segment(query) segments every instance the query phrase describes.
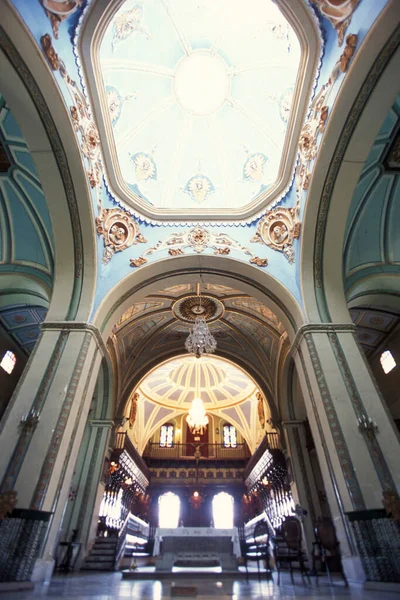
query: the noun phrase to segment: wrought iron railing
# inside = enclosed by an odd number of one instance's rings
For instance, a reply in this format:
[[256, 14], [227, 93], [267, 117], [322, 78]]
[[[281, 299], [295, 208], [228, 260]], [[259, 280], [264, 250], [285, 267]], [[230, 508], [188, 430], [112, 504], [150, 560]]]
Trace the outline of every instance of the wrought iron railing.
[[246, 443], [239, 444], [235, 447], [226, 447], [220, 444], [206, 444], [184, 443], [177, 443], [170, 447], [162, 447], [157, 443], [149, 442], [146, 447], [145, 451], [143, 455], [145, 458], [194, 460], [195, 459], [206, 460], [210, 459], [229, 460], [237, 460], [250, 458], [250, 452]]
[[248, 476], [263, 456], [266, 450], [276, 449], [280, 449], [279, 437], [278, 433], [265, 433], [264, 437], [254, 453], [251, 457], [246, 467], [245, 478], [249, 477]]
[[10, 516], [0, 522], [0, 582], [30, 581], [36, 559], [40, 556], [41, 549], [52, 513], [34, 510], [14, 509]]
[[371, 581], [400, 583], [400, 522], [388, 518], [385, 509], [378, 509], [374, 510], [366, 510], [347, 513], [354, 535], [367, 580]]

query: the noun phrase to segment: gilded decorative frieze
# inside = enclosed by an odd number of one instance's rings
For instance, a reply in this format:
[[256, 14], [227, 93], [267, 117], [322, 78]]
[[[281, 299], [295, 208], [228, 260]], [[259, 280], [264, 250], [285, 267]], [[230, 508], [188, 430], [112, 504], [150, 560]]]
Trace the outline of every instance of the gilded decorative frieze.
[[201, 227], [197, 227], [179, 234], [177, 233], [170, 234], [165, 240], [159, 242], [154, 246], [145, 251], [142, 256], [130, 260], [131, 267], [139, 267], [148, 262], [146, 256], [166, 250], [170, 256], [176, 256], [185, 254], [185, 250], [191, 250], [198, 254], [202, 253], [207, 249], [211, 249], [214, 255], [229, 255], [232, 250], [241, 252], [250, 257], [249, 262], [260, 267], [266, 267], [268, 263], [268, 259], [258, 257], [250, 250], [226, 234], [220, 232], [215, 233]]
[[341, 46], [343, 42], [345, 33], [351, 21], [352, 16], [359, 4], [361, 0], [311, 0], [312, 3], [315, 4], [323, 16], [328, 19], [337, 33], [339, 46]]
[[[99, 188], [101, 183], [103, 172], [103, 167], [101, 157], [100, 139], [97, 127], [91, 115], [89, 106], [83, 93], [79, 88], [75, 81], [71, 79], [64, 63], [56, 52], [53, 45], [51, 36], [46, 34], [41, 37], [41, 44], [44, 52], [53, 71], [58, 71], [65, 82], [73, 103], [70, 107], [70, 112], [72, 123], [76, 132], [80, 134], [81, 138], [81, 148], [82, 152], [89, 164], [89, 168], [87, 172], [88, 177], [91, 188]], [[98, 195], [98, 204], [100, 204], [100, 200]]]
[[329, 112], [328, 101], [333, 88], [339, 76], [347, 71], [350, 61], [354, 54], [357, 43], [357, 35], [353, 34], [349, 34], [346, 39], [346, 44], [342, 54], [335, 64], [328, 81], [322, 86], [314, 98], [311, 104], [309, 115], [301, 131], [299, 145], [299, 161], [296, 173], [296, 186], [297, 202], [299, 203], [302, 192], [307, 190], [309, 186], [311, 175], [311, 164], [317, 155], [319, 137], [324, 134]]
[[296, 219], [298, 207], [290, 208], [276, 208], [268, 211], [264, 217], [259, 221], [256, 234], [250, 241], [255, 242], [263, 243], [275, 250], [280, 251], [285, 255], [290, 264], [294, 263], [295, 257], [293, 246], [293, 240], [298, 238], [300, 234], [301, 223]]
[[96, 219], [97, 234], [104, 236], [104, 250], [102, 262], [106, 265], [111, 259], [115, 252], [119, 252], [126, 249], [132, 245], [139, 243], [144, 243], [147, 241], [140, 232], [138, 224], [131, 215], [119, 208], [107, 209], [101, 208], [99, 215]]

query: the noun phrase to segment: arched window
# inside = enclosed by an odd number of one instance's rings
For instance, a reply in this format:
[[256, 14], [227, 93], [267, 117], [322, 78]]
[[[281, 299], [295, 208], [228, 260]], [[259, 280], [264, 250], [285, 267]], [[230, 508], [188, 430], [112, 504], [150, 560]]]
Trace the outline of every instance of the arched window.
[[171, 492], [167, 492], [160, 496], [158, 501], [159, 507], [159, 528], [176, 528], [178, 525], [180, 513], [180, 500], [179, 496]]
[[174, 426], [171, 424], [166, 424], [161, 426], [160, 431], [160, 447], [172, 447], [173, 445], [174, 431]]
[[389, 373], [392, 369], [396, 367], [396, 362], [392, 354], [388, 349], [381, 354], [380, 358], [380, 362], [385, 374]]
[[234, 519], [234, 498], [229, 494], [225, 492], [220, 492], [219, 494], [215, 495], [212, 502], [212, 506], [214, 525], [215, 528], [232, 528]]
[[16, 357], [15, 355], [12, 351], [8, 350], [4, 355], [1, 361], [0, 366], [1, 367], [10, 375], [14, 368], [16, 363]]
[[226, 424], [223, 428], [223, 446], [227, 448], [236, 448], [237, 446], [237, 438], [236, 429], [233, 425]]

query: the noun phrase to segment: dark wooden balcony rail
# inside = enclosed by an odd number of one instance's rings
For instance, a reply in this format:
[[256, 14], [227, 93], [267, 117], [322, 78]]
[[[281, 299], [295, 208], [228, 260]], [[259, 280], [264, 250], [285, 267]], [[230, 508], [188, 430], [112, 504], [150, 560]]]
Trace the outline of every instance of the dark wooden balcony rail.
[[233, 448], [224, 446], [220, 444], [199, 444], [201, 456], [195, 456], [196, 448], [196, 443], [177, 443], [170, 447], [161, 447], [159, 443], [149, 442], [147, 445], [143, 455], [146, 458], [193, 460], [197, 458], [201, 460], [217, 459], [222, 460], [241, 460], [250, 458], [250, 453], [247, 444], [239, 444]]
[[261, 458], [266, 450], [276, 449], [280, 449], [279, 437], [278, 433], [270, 433], [265, 433], [265, 435], [255, 452], [251, 457], [246, 467], [245, 472], [245, 479], [247, 478], [255, 466]]
[[125, 450], [130, 456], [137, 466], [140, 469], [147, 479], [149, 479], [150, 475], [148, 467], [145, 462], [136, 449], [134, 445], [128, 436], [126, 432], [118, 432], [115, 438], [114, 451], [121, 451]]

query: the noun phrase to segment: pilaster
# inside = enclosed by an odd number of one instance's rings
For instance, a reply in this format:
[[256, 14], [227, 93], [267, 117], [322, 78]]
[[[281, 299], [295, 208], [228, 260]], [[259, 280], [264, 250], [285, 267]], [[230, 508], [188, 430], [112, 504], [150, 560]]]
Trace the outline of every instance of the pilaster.
[[15, 489], [18, 495], [18, 507], [51, 512], [53, 516], [46, 537], [43, 554], [34, 571], [33, 579], [47, 578], [51, 568], [61, 520], [63, 515], [71, 480], [83, 434], [102, 356], [96, 336], [87, 328], [76, 328], [64, 323], [58, 327], [54, 323], [50, 329], [44, 325], [39, 340], [29, 363], [10, 402], [1, 424], [0, 446], [2, 489]]
[[[330, 504], [345, 562], [357, 554], [345, 512], [382, 507], [382, 492], [390, 490], [398, 493], [400, 481], [400, 466], [396, 458], [400, 452], [398, 435], [372, 379], [354, 336], [355, 327], [347, 324], [306, 325], [297, 334], [292, 350], [304, 394], [307, 411]], [[362, 426], [363, 419], [372, 419], [378, 428], [365, 430]], [[359, 566], [352, 561], [356, 571], [352, 574], [348, 568], [349, 578], [359, 578]]]

